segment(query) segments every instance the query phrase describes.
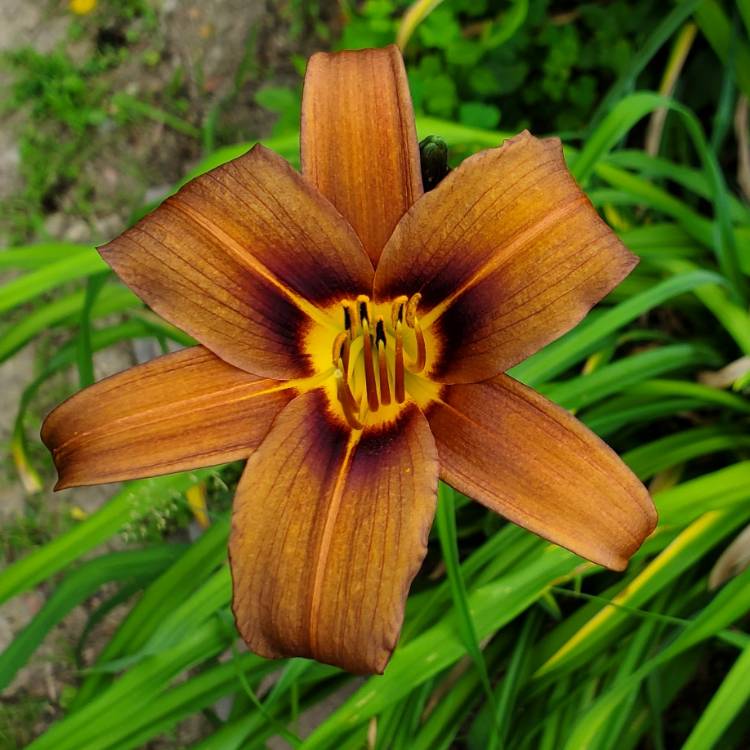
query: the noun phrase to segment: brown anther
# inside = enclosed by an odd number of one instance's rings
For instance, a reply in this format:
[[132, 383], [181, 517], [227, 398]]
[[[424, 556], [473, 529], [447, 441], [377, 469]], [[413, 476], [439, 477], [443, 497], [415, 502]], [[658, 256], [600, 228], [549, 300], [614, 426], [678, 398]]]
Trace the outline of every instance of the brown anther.
[[350, 302], [343, 302], [342, 307], [343, 307], [344, 325], [345, 330], [351, 339], [356, 334], [354, 329], [356, 321], [352, 313], [352, 308]]
[[334, 366], [338, 366], [339, 360], [343, 360], [343, 372], [345, 380], [347, 379], [349, 364], [350, 342], [349, 335], [346, 331], [338, 334], [334, 341], [332, 351], [332, 359]]
[[388, 371], [386, 353], [386, 338], [383, 318], [381, 317], [377, 320], [375, 342], [377, 350], [379, 373], [380, 395], [380, 400], [383, 405], [389, 405], [391, 401], [390, 386], [388, 376]]
[[342, 407], [346, 421], [352, 429], [359, 430], [363, 429], [363, 423], [358, 419], [359, 407], [344, 376], [343, 367], [343, 362], [340, 362], [338, 368], [335, 372], [335, 377], [337, 389], [337, 397]]
[[395, 326], [395, 355], [394, 378], [394, 383], [395, 397], [398, 404], [405, 402], [404, 361], [402, 325], [400, 319]]
[[367, 295], [358, 295], [356, 303], [357, 318], [364, 331], [364, 321], [370, 322], [371, 318], [370, 300]]
[[393, 300], [391, 311], [392, 321], [391, 319], [392, 327], [395, 329], [398, 322], [404, 323], [404, 309], [408, 299], [407, 295], [402, 295]]
[[372, 341], [369, 329], [368, 317], [361, 318], [363, 342], [364, 346], [363, 350], [365, 378], [368, 406], [371, 412], [376, 412], [379, 407], [379, 403], [376, 385], [372, 351]]
[[381, 341], [385, 346], [386, 342], [386, 337], [384, 321], [383, 317], [379, 316], [376, 323], [375, 332], [375, 340], [376, 346]]
[[417, 321], [416, 312], [422, 297], [421, 293], [417, 292], [408, 300], [406, 307], [406, 322], [408, 326], [414, 328]]

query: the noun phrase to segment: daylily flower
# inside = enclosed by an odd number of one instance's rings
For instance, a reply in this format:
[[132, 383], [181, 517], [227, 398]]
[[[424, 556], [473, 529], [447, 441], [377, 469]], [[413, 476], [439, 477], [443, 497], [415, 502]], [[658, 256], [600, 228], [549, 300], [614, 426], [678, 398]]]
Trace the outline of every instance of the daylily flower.
[[59, 471], [58, 488], [172, 472], [250, 457], [235, 496], [230, 552], [236, 624], [251, 650], [268, 657], [307, 656], [360, 673], [383, 671], [399, 635], [407, 591], [422, 562], [434, 513], [438, 478], [516, 523], [599, 564], [620, 571], [656, 524], [655, 510], [644, 487], [605, 444], [565, 411], [503, 372], [572, 328], [637, 262], [598, 216], [565, 167], [558, 139], [538, 140], [525, 132], [466, 160], [429, 193], [422, 195], [418, 144], [403, 63], [396, 48], [317, 55], [309, 61], [304, 93], [301, 136], [302, 175], [262, 145], [194, 180], [100, 252], [125, 283], [159, 314], [191, 334], [201, 345], [167, 355], [100, 382], [69, 399], [49, 416], [42, 431]]

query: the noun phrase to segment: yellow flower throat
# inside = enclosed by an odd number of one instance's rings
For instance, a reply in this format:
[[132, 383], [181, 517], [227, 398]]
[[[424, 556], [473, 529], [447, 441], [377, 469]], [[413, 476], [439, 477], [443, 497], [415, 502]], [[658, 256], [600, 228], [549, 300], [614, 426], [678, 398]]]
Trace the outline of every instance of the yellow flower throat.
[[410, 297], [404, 295], [387, 302], [374, 303], [365, 295], [339, 303], [332, 313], [337, 322], [336, 331], [331, 339], [331, 328], [327, 329], [329, 345], [328, 362], [324, 362], [321, 349], [326, 333], [318, 329], [306, 347], [318, 372], [326, 376], [324, 384], [331, 411], [352, 429], [359, 430], [395, 420], [407, 402], [413, 401], [423, 408], [438, 396], [440, 387], [425, 376], [432, 355], [436, 352], [430, 332], [425, 333], [420, 326], [418, 311], [421, 295], [417, 293]]

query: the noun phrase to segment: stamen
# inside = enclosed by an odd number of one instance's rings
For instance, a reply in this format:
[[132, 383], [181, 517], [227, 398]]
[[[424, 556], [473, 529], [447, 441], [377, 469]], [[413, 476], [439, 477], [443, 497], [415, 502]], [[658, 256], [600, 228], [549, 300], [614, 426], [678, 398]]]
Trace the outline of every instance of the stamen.
[[400, 404], [405, 401], [404, 364], [402, 322], [398, 320], [395, 326], [395, 356], [394, 379], [395, 400]]
[[383, 405], [389, 405], [391, 401], [390, 386], [388, 378], [388, 372], [386, 354], [386, 338], [383, 318], [381, 317], [377, 320], [375, 341], [377, 350], [379, 371], [380, 395], [380, 400]]
[[376, 330], [375, 339], [376, 345], [381, 342], [385, 345], [386, 343], [386, 337], [383, 317], [379, 316], [376, 325]]
[[404, 307], [409, 298], [405, 295], [401, 295], [394, 300], [392, 304], [392, 326], [395, 330], [398, 322], [404, 323]]
[[332, 359], [334, 366], [338, 366], [339, 360], [343, 360], [343, 372], [345, 380], [347, 379], [349, 365], [350, 343], [348, 332], [341, 332], [336, 337], [333, 344]]
[[353, 321], [351, 306], [349, 302], [344, 302], [342, 306], [343, 308], [344, 320], [344, 324], [345, 330], [348, 334], [351, 339], [355, 334], [353, 330], [354, 320]]
[[376, 412], [379, 407], [378, 395], [376, 386], [372, 352], [372, 342], [369, 330], [368, 317], [361, 317], [362, 330], [364, 349], [363, 353], [364, 359], [365, 377], [368, 405], [371, 412]]
[[342, 407], [346, 421], [352, 429], [360, 430], [364, 427], [358, 417], [359, 407], [346, 380], [342, 370], [343, 366], [343, 362], [339, 362], [339, 366], [334, 375], [336, 380], [337, 392], [337, 397]]
[[417, 292], [408, 300], [406, 307], [406, 322], [408, 326], [414, 328], [416, 321], [416, 311], [422, 296], [421, 293]]
[[359, 321], [364, 331], [364, 323], [365, 321], [369, 322], [371, 318], [370, 309], [370, 301], [368, 295], [359, 295], [357, 298], [357, 310], [359, 317]]

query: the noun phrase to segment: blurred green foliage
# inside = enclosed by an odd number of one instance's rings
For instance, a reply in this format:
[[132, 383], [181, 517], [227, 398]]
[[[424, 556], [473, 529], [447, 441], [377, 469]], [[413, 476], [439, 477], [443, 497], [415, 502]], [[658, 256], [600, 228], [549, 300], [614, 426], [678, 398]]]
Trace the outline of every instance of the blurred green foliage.
[[[517, 130], [529, 127], [540, 132], [563, 132], [584, 128], [597, 102], [623, 70], [664, 12], [664, 3], [652, 1], [634, 3], [623, 0], [605, 3], [561, 3], [548, 0], [514, 0], [501, 2], [486, 0], [450, 0], [439, 5], [419, 26], [406, 49], [407, 60], [412, 63], [409, 79], [417, 110], [477, 127]], [[339, 43], [342, 48], [359, 48], [392, 42], [400, 13], [409, 3], [386, 0], [370, 0], [355, 9]]]

